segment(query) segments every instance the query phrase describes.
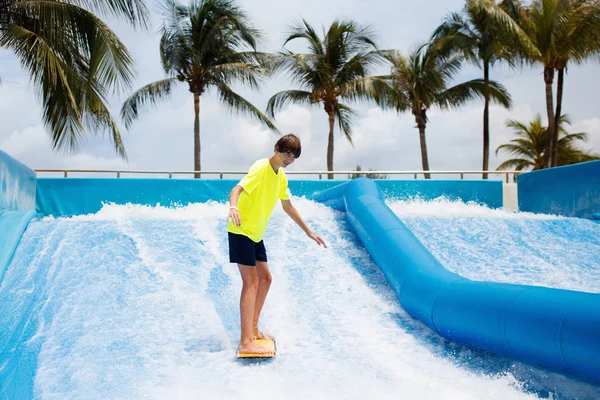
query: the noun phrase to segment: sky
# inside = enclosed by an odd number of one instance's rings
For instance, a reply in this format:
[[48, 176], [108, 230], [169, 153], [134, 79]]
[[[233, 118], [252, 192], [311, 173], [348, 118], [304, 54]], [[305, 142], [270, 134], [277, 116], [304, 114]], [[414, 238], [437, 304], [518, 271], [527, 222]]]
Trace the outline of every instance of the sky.
[[[144, 31], [109, 17], [102, 17], [129, 49], [135, 61], [136, 78], [130, 92], [115, 95], [109, 99], [109, 107], [121, 130], [128, 157], [127, 161], [118, 157], [107, 137], [92, 132], [75, 154], [53, 152], [48, 132], [42, 123], [42, 109], [35, 90], [13, 54], [0, 49], [0, 149], [34, 169], [193, 170], [193, 96], [182, 83], [169, 99], [143, 111], [130, 129], [126, 130], [119, 116], [121, 106], [127, 95], [149, 83], [166, 77], [160, 65], [158, 45], [160, 37], [161, 16], [155, 3], [147, 2], [151, 12], [151, 27]], [[407, 53], [426, 41], [449, 12], [460, 11], [464, 3], [458, 0], [433, 1], [347, 0], [312, 0], [294, 1], [240, 0], [238, 4], [245, 10], [253, 24], [265, 33], [259, 49], [270, 52], [279, 51], [292, 23], [304, 18], [320, 32], [336, 19], [350, 19], [369, 26], [375, 31], [379, 49], [396, 49]], [[354, 170], [358, 164], [365, 170], [422, 170], [418, 133], [412, 114], [383, 111], [371, 103], [351, 104], [357, 112], [354, 122], [353, 147], [343, 136], [336, 124], [334, 170]], [[232, 113], [209, 92], [201, 97], [200, 123], [202, 150], [202, 169], [214, 171], [246, 171], [255, 160], [271, 156], [277, 136], [255, 120]], [[431, 110], [426, 132], [430, 169], [439, 171], [458, 170], [474, 171], [482, 169], [482, 101], [476, 99], [463, 107], [449, 111]], [[491, 141], [490, 169], [494, 169], [509, 156], [503, 153], [495, 156], [494, 149], [516, 137], [505, 125], [507, 118], [529, 123], [539, 112], [545, 122], [545, 94], [541, 65], [514, 70], [498, 64], [491, 70], [491, 78], [503, 84], [513, 97], [513, 107], [509, 110], [493, 105], [490, 112]], [[588, 132], [590, 138], [583, 148], [600, 154], [600, 112], [597, 96], [600, 91], [599, 64], [591, 62], [580, 66], [570, 66], [565, 77], [563, 110], [572, 120], [571, 132]], [[302, 156], [289, 167], [289, 171], [326, 171], [326, 152], [328, 128], [327, 116], [321, 107], [308, 108], [292, 105], [276, 114], [275, 122], [282, 133], [296, 133], [303, 144]], [[299, 88], [282, 73], [266, 80], [258, 92], [236, 87], [237, 91], [263, 111], [270, 96], [282, 90]], [[475, 66], [465, 66], [455, 82], [482, 77], [482, 71]], [[291, 48], [296, 51], [305, 51], [299, 41]]]

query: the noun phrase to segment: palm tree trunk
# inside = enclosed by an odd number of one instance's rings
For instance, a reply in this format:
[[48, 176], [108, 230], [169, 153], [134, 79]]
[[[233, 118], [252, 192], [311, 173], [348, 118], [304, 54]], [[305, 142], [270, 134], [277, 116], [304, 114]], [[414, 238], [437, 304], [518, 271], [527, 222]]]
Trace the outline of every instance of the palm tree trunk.
[[552, 137], [552, 150], [551, 166], [553, 167], [557, 166], [558, 148], [558, 140], [560, 125], [560, 119], [562, 111], [563, 85], [564, 87], [564, 68], [558, 68], [557, 87], [557, 99], [555, 116], [554, 125], [554, 133]]
[[552, 144], [555, 131], [555, 123], [553, 101], [553, 89], [552, 89], [554, 74], [554, 67], [544, 67], [544, 76], [546, 96], [546, 106], [547, 110], [549, 139], [547, 142], [544, 157], [545, 168], [551, 167], [551, 157], [553, 150]]
[[[483, 128], [483, 161], [482, 170], [487, 171], [489, 167], [489, 144], [490, 140], [489, 125], [489, 96], [488, 92], [489, 78], [489, 61], [484, 61], [483, 65], [484, 71], [484, 82], [486, 91], [484, 101]], [[482, 179], [488, 179], [488, 174], [483, 172]]]
[[[420, 144], [422, 161], [423, 171], [429, 171], [429, 166], [427, 150], [426, 139], [425, 134], [426, 124], [426, 120], [422, 114], [416, 114], [415, 118], [419, 132]], [[431, 179], [431, 175], [428, 173], [424, 174], [425, 179]]]
[[[332, 110], [328, 113], [329, 117], [329, 134], [328, 138], [327, 157], [327, 171], [333, 171], [333, 165], [334, 143], [334, 132], [335, 114]], [[328, 179], [334, 179], [334, 174], [328, 174]]]
[[[194, 171], [201, 171], [201, 156], [200, 133], [199, 115], [200, 111], [200, 96], [198, 93], [194, 93], [194, 109], [195, 113], [194, 126]], [[201, 177], [201, 174], [197, 173], [193, 175], [196, 179]]]

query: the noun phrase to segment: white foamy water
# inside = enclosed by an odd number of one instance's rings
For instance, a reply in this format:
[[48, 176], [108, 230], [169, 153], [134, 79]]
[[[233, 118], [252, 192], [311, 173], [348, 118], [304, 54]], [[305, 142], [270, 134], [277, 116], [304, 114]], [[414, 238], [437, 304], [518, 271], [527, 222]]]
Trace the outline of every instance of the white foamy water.
[[[24, 344], [38, 354], [31, 371], [34, 398], [45, 399], [399, 399], [520, 399], [553, 396], [560, 398], [593, 398], [597, 393], [596, 388], [503, 359], [479, 353], [445, 341], [407, 315], [345, 220], [345, 215], [300, 198], [293, 201], [308, 224], [327, 241], [329, 249], [319, 248], [278, 208], [272, 218], [265, 241], [274, 282], [264, 310], [261, 327], [277, 338], [278, 356], [270, 362], [250, 364], [236, 360], [235, 351], [239, 338], [239, 294], [242, 283], [236, 266], [228, 262], [226, 224], [227, 206], [216, 203], [196, 204], [179, 208], [107, 205], [97, 214], [66, 219], [47, 218], [30, 224], [1, 288], [0, 295], [11, 298], [0, 312], [15, 314], [15, 327], [20, 319], [29, 321], [31, 333]], [[15, 347], [23, 346], [15, 338]]]
[[600, 293], [600, 224], [589, 220], [510, 211], [499, 209], [491, 209], [481, 205], [439, 199], [431, 202], [415, 201], [388, 201], [388, 205], [446, 268], [470, 279], [525, 284]]

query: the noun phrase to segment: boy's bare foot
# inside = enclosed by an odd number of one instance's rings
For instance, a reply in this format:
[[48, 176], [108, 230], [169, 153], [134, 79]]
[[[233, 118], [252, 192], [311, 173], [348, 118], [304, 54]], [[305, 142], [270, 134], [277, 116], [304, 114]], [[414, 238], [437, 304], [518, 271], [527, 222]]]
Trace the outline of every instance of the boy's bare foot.
[[271, 350], [264, 347], [252, 341], [251, 342], [245, 343], [244, 344], [240, 343], [238, 347], [238, 353], [253, 354], [266, 354], [264, 355], [273, 354]]
[[256, 331], [254, 334], [254, 340], [273, 340], [273, 336], [270, 335], [262, 332], [260, 331]]

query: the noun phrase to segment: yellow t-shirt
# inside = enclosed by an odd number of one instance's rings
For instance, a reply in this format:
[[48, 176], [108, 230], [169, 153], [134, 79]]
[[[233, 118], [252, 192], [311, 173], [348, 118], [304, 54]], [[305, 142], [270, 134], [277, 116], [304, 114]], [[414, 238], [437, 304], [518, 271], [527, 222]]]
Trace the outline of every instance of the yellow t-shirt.
[[260, 242], [266, 230], [268, 222], [278, 200], [289, 200], [290, 196], [288, 188], [288, 180], [282, 168], [276, 173], [273, 169], [268, 159], [261, 159], [254, 163], [245, 177], [237, 184], [245, 189], [240, 195], [237, 206], [239, 210], [241, 224], [238, 228], [230, 220], [228, 226], [228, 231], [232, 233], [245, 235], [255, 242]]

